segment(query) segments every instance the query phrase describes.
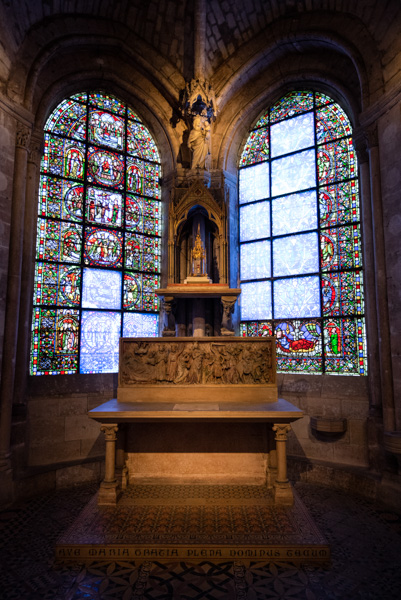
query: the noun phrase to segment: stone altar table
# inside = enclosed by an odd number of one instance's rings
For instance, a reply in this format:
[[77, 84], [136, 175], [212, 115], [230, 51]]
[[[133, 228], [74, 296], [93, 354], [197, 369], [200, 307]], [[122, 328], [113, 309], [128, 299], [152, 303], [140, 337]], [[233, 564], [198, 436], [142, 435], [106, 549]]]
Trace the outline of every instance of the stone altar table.
[[[102, 505], [116, 505], [121, 491], [129, 482], [135, 483], [139, 464], [138, 454], [149, 471], [149, 462], [146, 452], [153, 444], [160, 449], [160, 440], [164, 445], [161, 450], [170, 451], [166, 460], [156, 451], [154, 460], [159, 462], [159, 470], [154, 471], [157, 481], [175, 479], [169, 465], [176, 465], [183, 480], [192, 481], [190, 468], [195, 465], [196, 481], [207, 483], [220, 482], [224, 476], [230, 482], [242, 470], [245, 475], [249, 469], [272, 490], [275, 503], [289, 505], [293, 503], [292, 489], [287, 477], [286, 442], [291, 422], [302, 417], [303, 412], [288, 402], [277, 397], [274, 338], [122, 338], [120, 342], [119, 376], [117, 397], [88, 412], [90, 417], [100, 422], [106, 439], [106, 473], [99, 492], [98, 503]], [[135, 445], [144, 424], [159, 424], [154, 439], [146, 438], [145, 451]], [[134, 432], [132, 424], [142, 426]]]

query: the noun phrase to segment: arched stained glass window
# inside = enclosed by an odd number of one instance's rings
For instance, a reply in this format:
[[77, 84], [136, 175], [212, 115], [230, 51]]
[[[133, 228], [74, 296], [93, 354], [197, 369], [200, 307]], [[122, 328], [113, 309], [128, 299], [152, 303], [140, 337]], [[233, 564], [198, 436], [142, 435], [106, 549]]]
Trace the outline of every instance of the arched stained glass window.
[[276, 335], [278, 371], [356, 375], [367, 374], [360, 220], [356, 157], [351, 136], [352, 131], [349, 119], [339, 105], [326, 95], [307, 91], [295, 91], [283, 97], [262, 115], [249, 135], [240, 159], [239, 184], [241, 309], [241, 335], [247, 336]]
[[116, 372], [118, 368], [118, 341], [120, 336], [156, 336], [158, 331], [158, 301], [154, 291], [159, 285], [160, 261], [160, 174], [159, 154], [151, 135], [136, 113], [116, 98], [101, 92], [76, 94], [58, 104], [45, 125], [44, 151], [41, 164], [37, 233], [37, 241], [30, 371], [31, 375]]

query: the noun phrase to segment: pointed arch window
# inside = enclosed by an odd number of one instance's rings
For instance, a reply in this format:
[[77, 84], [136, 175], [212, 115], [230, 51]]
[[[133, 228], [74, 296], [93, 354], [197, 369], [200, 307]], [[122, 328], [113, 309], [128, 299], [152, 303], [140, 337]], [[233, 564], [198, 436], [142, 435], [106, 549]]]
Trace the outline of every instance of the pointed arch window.
[[359, 198], [356, 157], [352, 140], [352, 129], [348, 117], [338, 104], [325, 94], [309, 91], [297, 91], [287, 94], [262, 114], [248, 137], [240, 159], [239, 188], [241, 311], [241, 336], [275, 335], [277, 342], [277, 367], [279, 372], [298, 372], [352, 375], [364, 375], [367, 371]]
[[150, 133], [136, 113], [123, 102], [104, 92], [77, 93], [61, 102], [49, 117], [45, 125], [44, 146], [40, 176], [30, 370], [31, 375], [116, 372], [118, 368], [118, 341], [120, 336], [156, 336], [158, 331], [158, 300], [154, 293], [160, 282], [160, 239], [161, 225], [160, 182], [161, 170], [158, 150]]

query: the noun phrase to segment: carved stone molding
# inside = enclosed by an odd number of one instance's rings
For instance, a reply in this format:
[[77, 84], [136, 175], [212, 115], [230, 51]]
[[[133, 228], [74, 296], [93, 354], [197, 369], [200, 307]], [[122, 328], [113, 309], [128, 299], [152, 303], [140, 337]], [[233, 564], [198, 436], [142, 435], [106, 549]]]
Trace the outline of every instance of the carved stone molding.
[[28, 151], [29, 147], [31, 134], [31, 128], [21, 123], [17, 123], [16, 140], [16, 148], [22, 148]]

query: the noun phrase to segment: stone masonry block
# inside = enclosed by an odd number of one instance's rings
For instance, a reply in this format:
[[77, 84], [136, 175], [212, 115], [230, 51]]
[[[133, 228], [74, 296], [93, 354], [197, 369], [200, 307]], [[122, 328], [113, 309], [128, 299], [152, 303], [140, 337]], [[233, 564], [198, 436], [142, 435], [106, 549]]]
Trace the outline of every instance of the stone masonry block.
[[49, 447], [64, 439], [64, 433], [65, 423], [63, 417], [53, 417], [49, 418], [42, 418], [32, 419], [29, 424], [29, 436], [31, 449], [39, 447]]
[[31, 447], [29, 459], [30, 466], [34, 466], [50, 464], [72, 460], [76, 460], [81, 458], [80, 451], [80, 444], [79, 439], [75, 441], [67, 442], [61, 442], [50, 444], [46, 446], [36, 447]]
[[65, 441], [88, 439], [96, 439], [99, 434], [99, 424], [90, 419], [87, 415], [81, 415], [77, 416], [67, 416], [65, 419]]

